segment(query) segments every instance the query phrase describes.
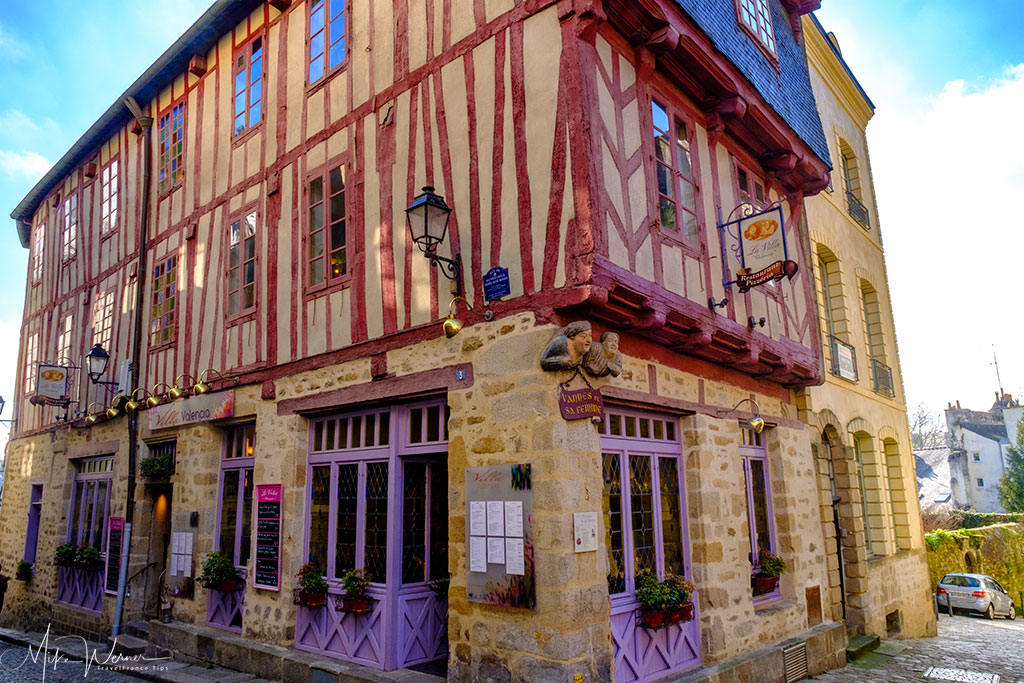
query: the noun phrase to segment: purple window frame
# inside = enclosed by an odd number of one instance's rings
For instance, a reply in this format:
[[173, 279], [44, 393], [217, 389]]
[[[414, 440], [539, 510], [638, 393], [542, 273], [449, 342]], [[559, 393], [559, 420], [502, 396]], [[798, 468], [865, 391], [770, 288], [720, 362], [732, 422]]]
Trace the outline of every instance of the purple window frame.
[[[112, 456], [104, 456], [99, 458], [90, 458], [78, 460], [75, 464], [76, 469], [70, 511], [67, 542], [79, 545], [88, 539], [83, 538], [83, 531], [88, 530], [95, 532], [97, 527], [100, 531], [99, 548], [102, 560], [106, 561], [107, 525], [110, 497], [114, 473], [110, 470], [101, 472], [87, 473], [81, 472], [82, 467], [90, 462], [106, 460]], [[92, 487], [93, 499], [90, 511], [88, 526], [82, 526], [85, 522], [85, 509], [88, 498], [85, 494], [89, 489], [88, 483], [106, 482], [101, 519], [102, 524], [98, 527], [96, 525], [97, 500], [98, 486]], [[95, 543], [89, 543], [95, 547]]]
[[[775, 553], [777, 547], [774, 514], [771, 491], [771, 479], [766, 447], [763, 443], [764, 434], [758, 434], [746, 428], [741, 428], [746, 436], [752, 440], [751, 444], [740, 443], [739, 450], [742, 462], [747, 500], [748, 532], [751, 551], [750, 559], [752, 576], [760, 570], [759, 555], [761, 548], [758, 540], [757, 527], [754, 508], [754, 500], [751, 461], [761, 462], [764, 475], [764, 481], [767, 521], [769, 541], [768, 551]], [[755, 605], [782, 598], [777, 586], [772, 592], [752, 597]]]
[[[623, 562], [623, 590], [612, 593], [609, 585], [609, 593], [615, 606], [624, 603], [639, 603], [634, 596], [637, 561], [632, 516], [633, 511], [629, 469], [631, 457], [649, 457], [651, 467], [650, 474], [655, 572], [663, 579], [665, 572], [665, 546], [660, 479], [662, 458], [676, 461], [676, 485], [679, 504], [680, 536], [678, 540], [681, 545], [683, 573], [687, 573], [690, 567], [688, 530], [686, 520], [686, 503], [684, 481], [684, 470], [679, 430], [674, 417], [655, 414], [611, 409], [607, 419], [598, 427], [601, 436], [602, 464], [606, 455], [618, 456], [621, 503], [620, 509]], [[624, 424], [633, 419], [639, 434], [639, 424], [644, 420], [657, 420], [671, 424], [672, 435], [661, 440], [628, 435], [628, 428], [622, 428], [623, 436], [611, 435], [610, 417], [612, 413], [622, 417]]]
[[251, 484], [252, 496], [256, 495], [253, 477], [254, 454], [235, 456], [229, 450], [229, 444], [234, 445], [240, 435], [243, 440], [243, 452], [249, 445], [254, 453], [255, 431], [255, 423], [247, 423], [228, 427], [222, 444], [222, 454], [217, 496], [215, 550], [223, 550], [221, 545], [222, 516], [224, 500], [226, 473], [231, 472], [239, 472], [236, 494], [237, 498], [234, 543], [231, 556], [236, 568], [241, 569], [247, 566], [252, 554], [251, 536], [252, 532], [252, 505], [248, 505], [249, 515], [249, 533], [250, 541], [246, 563], [240, 563], [245, 515], [246, 510], [245, 499], [245, 483], [247, 473]]
[[38, 540], [38, 532], [41, 513], [42, 499], [44, 484], [39, 482], [32, 482], [31, 487], [25, 548], [24, 555], [24, 560], [34, 564], [36, 560]]

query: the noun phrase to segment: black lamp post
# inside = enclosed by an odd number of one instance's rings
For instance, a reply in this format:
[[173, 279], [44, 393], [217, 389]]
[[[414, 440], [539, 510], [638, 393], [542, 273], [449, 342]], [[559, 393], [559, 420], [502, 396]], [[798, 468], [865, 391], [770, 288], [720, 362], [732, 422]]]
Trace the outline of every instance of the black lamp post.
[[104, 385], [115, 385], [119, 382], [105, 381], [98, 379], [105, 373], [109, 360], [109, 353], [103, 348], [101, 344], [97, 343], [86, 355], [87, 372], [90, 379], [93, 384]]
[[434, 187], [424, 186], [420, 195], [416, 196], [406, 210], [408, 226], [413, 240], [424, 254], [435, 266], [440, 265], [440, 271], [446, 278], [456, 283], [456, 296], [463, 297], [463, 286], [460, 254], [455, 254], [453, 260], [436, 254], [437, 246], [444, 241], [452, 208], [447, 205], [442, 197], [434, 193]]

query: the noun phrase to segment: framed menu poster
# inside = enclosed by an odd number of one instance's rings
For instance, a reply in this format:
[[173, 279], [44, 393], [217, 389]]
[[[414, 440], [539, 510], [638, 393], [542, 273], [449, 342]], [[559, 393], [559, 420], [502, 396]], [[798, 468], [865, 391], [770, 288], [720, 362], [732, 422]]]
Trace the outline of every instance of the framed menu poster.
[[280, 564], [283, 485], [257, 485], [256, 538], [256, 554], [253, 587], [271, 590], [280, 590]]

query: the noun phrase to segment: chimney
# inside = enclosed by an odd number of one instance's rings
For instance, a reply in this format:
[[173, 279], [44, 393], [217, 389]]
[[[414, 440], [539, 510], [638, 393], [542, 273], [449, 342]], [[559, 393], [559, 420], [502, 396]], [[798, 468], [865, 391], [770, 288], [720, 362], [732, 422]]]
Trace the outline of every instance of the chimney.
[[956, 407], [958, 410], [961, 409], [960, 403], [958, 399], [956, 402]]

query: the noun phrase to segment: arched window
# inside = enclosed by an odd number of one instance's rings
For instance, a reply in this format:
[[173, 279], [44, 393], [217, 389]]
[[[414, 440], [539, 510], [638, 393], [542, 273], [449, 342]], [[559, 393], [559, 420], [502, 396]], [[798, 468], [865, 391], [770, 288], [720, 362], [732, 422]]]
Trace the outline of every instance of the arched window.
[[870, 219], [869, 212], [864, 202], [864, 197], [857, 158], [849, 144], [844, 140], [840, 139], [839, 143], [843, 177], [844, 189], [846, 194], [849, 214], [866, 228], [870, 228]]

